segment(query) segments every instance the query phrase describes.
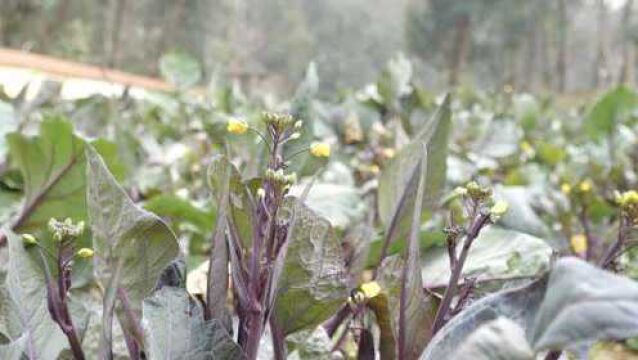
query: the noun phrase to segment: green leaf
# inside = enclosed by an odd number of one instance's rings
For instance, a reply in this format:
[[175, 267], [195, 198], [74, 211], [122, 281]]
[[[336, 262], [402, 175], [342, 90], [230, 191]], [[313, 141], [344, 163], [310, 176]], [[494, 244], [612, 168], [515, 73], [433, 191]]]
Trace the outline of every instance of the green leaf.
[[585, 119], [584, 126], [587, 133], [593, 140], [599, 140], [609, 135], [615, 130], [617, 125], [625, 119], [635, 109], [638, 104], [638, 98], [635, 92], [631, 89], [624, 86], [620, 86], [604, 94], [595, 104], [588, 115]]
[[242, 244], [245, 249], [249, 248], [252, 243], [253, 235], [252, 224], [253, 226], [251, 199], [250, 193], [248, 188], [242, 181], [240, 173], [237, 169], [228, 159], [225, 155], [217, 155], [211, 162], [207, 176], [209, 181], [208, 185], [212, 192], [217, 204], [220, 204], [220, 196], [226, 193], [224, 190], [224, 181], [220, 174], [224, 174], [230, 168], [230, 190], [228, 203], [229, 207], [228, 215], [231, 219], [230, 224], [235, 227], [234, 231], [236, 231], [241, 239]]
[[345, 270], [345, 263], [342, 257], [342, 249], [328, 221], [320, 217], [296, 199], [288, 197], [277, 215], [284, 221], [290, 221], [294, 210], [295, 223], [288, 238], [288, 247], [283, 270], [278, 286], [278, 290], [274, 314], [284, 333], [289, 334], [297, 331], [314, 327], [329, 318], [346, 300], [348, 293]]
[[[51, 250], [54, 245], [46, 226], [50, 218], [72, 218], [75, 222], [87, 220], [86, 198], [86, 178], [85, 141], [74, 134], [72, 125], [67, 121], [56, 118], [43, 120], [40, 126], [40, 132], [38, 136], [30, 138], [18, 133], [7, 135], [12, 160], [19, 169], [24, 181], [24, 200], [18, 215], [12, 225], [13, 230], [20, 233], [30, 233], [36, 236], [42, 245]], [[74, 268], [74, 286], [82, 286], [90, 276], [90, 263], [85, 261], [77, 261]], [[117, 168], [117, 163], [106, 142], [97, 140], [98, 147], [106, 152], [106, 158], [110, 167]], [[87, 231], [78, 241], [78, 247], [90, 246], [90, 235]]]
[[[346, 228], [352, 223], [362, 218], [365, 211], [365, 205], [360, 197], [360, 193], [354, 186], [326, 183], [318, 183], [313, 185], [308, 194], [305, 202], [307, 206], [319, 215], [329, 220], [332, 226], [342, 229]], [[290, 193], [296, 196], [300, 195], [303, 191], [304, 186], [294, 186]]]
[[580, 345], [598, 340], [623, 339], [638, 336], [638, 284], [630, 279], [602, 270], [576, 258], [563, 258], [557, 262], [549, 277], [548, 289], [537, 316], [530, 339], [535, 350], [572, 348]]
[[[415, 199], [409, 238], [408, 248], [403, 252], [402, 257], [404, 262], [400, 280], [401, 287], [399, 295], [398, 334], [397, 343], [398, 355], [399, 359], [417, 359], [423, 350], [425, 345], [432, 335], [431, 329], [435, 318], [431, 298], [423, 293], [423, 283], [420, 271], [420, 256], [418, 236], [421, 223], [422, 207], [425, 189], [427, 161], [423, 156], [417, 168], [420, 174], [417, 194]], [[380, 273], [384, 270], [382, 266]], [[390, 284], [386, 281], [386, 286]], [[425, 144], [421, 145], [425, 148]]]
[[195, 58], [184, 52], [172, 52], [161, 56], [159, 67], [163, 78], [173, 85], [181, 89], [189, 88], [197, 84], [201, 80], [202, 70], [200, 64]]
[[0, 345], [0, 358], [6, 360], [22, 360], [24, 355], [27, 349], [27, 335], [24, 335], [19, 338], [15, 340], [10, 343], [4, 345]]
[[86, 216], [84, 193], [85, 180], [84, 141], [73, 134], [73, 128], [69, 122], [58, 119], [48, 119], [41, 123], [39, 136], [30, 138], [15, 132], [7, 136], [12, 159], [20, 171], [24, 180], [24, 189], [25, 197], [21, 213], [13, 226], [15, 231], [32, 233], [41, 239], [45, 237], [45, 227], [51, 217], [62, 218], [70, 217], [75, 221], [84, 220]]
[[[400, 256], [396, 255], [385, 258], [378, 270], [377, 280], [382, 289], [382, 293], [371, 300], [371, 305], [379, 321], [380, 329], [385, 330], [381, 337], [382, 342], [380, 351], [382, 358], [396, 358], [395, 348], [391, 345], [395, 342], [398, 343], [399, 327], [399, 316], [401, 285], [403, 269], [406, 263]], [[406, 309], [406, 351], [407, 359], [417, 359], [430, 339], [431, 335], [430, 331], [432, 326], [438, 304], [429, 297], [425, 296], [422, 289], [422, 284], [420, 272], [412, 266], [408, 271], [408, 282], [406, 286], [408, 303]], [[386, 332], [391, 329], [391, 333]]]
[[36, 247], [25, 249], [22, 239], [9, 230], [5, 230], [8, 239], [9, 253], [9, 267], [7, 277], [7, 287], [10, 298], [11, 320], [16, 323], [8, 324], [13, 333], [12, 338], [17, 339], [22, 335], [26, 335], [26, 345], [29, 358], [48, 359], [55, 360], [60, 352], [69, 346], [67, 339], [58, 326], [51, 318], [47, 305], [47, 289], [45, 283], [45, 277], [41, 267], [42, 260]]
[[[462, 276], [477, 276], [481, 277], [532, 276], [548, 266], [552, 251], [551, 247], [542, 239], [522, 233], [491, 226], [482, 230], [478, 237], [473, 243], [464, 266]], [[424, 255], [422, 272], [425, 283], [427, 287], [440, 286], [446, 284], [451, 274], [447, 249], [439, 248], [430, 251]]]
[[427, 360], [452, 359], [461, 344], [482, 325], [503, 316], [526, 330], [527, 337], [532, 326], [546, 290], [547, 278], [542, 278], [522, 287], [497, 292], [473, 303], [449, 321], [445, 326], [441, 328], [431, 340], [420, 359]]
[[156, 292], [153, 296], [144, 300], [143, 309], [146, 348], [149, 359], [242, 359], [242, 351], [218, 320], [205, 322], [201, 307], [195, 300], [191, 299], [186, 291], [177, 288], [165, 287]]
[[[209, 175], [211, 186], [214, 190], [213, 194], [217, 201], [217, 216], [214, 228], [212, 244], [213, 246], [209, 260], [206, 290], [206, 309], [205, 313], [207, 318], [225, 320], [231, 316], [226, 308], [226, 303], [229, 285], [228, 269], [229, 261], [228, 244], [226, 241], [226, 229], [228, 225], [228, 215], [230, 211], [231, 187], [231, 180], [236, 171], [233, 165], [223, 157], [220, 156], [213, 159]], [[238, 268], [239, 264], [233, 263], [233, 271]], [[238, 273], [232, 274], [238, 279]]]
[[503, 317], [499, 317], [482, 325], [463, 342], [453, 358], [460, 360], [534, 360], [534, 353], [527, 342], [524, 330], [517, 324]]
[[[427, 152], [427, 166], [423, 209], [430, 209], [436, 205], [445, 181], [448, 141], [451, 124], [450, 98], [449, 94], [434, 116], [424, 127], [412, 142], [404, 147], [389, 163], [384, 169], [379, 179], [378, 212], [387, 232], [395, 232], [400, 229], [407, 230], [411, 219], [411, 211], [414, 207], [414, 199], [420, 174], [414, 171], [423, 156], [423, 144], [426, 144]], [[401, 236], [390, 235], [393, 240]]]
[[530, 189], [518, 186], [505, 187], [497, 186], [494, 191], [496, 200], [501, 200], [506, 201], [509, 205], [508, 211], [503, 215], [499, 221], [499, 225], [503, 227], [536, 236], [546, 238], [550, 236], [550, 231], [531, 205], [532, 195]]
[[89, 145], [86, 152], [88, 167], [87, 171], [88, 185], [86, 198], [93, 237], [93, 247], [95, 251], [95, 264], [97, 278], [104, 288], [109, 301], [105, 301], [106, 308], [104, 316], [108, 315], [116, 291], [121, 288], [129, 298], [132, 312], [140, 318], [143, 299], [149, 295], [156, 286], [161, 273], [179, 253], [178, 243], [170, 228], [157, 216], [136, 206], [126, 193], [118, 184], [96, 151]]
[[196, 227], [203, 233], [207, 234], [212, 230], [215, 218], [214, 212], [209, 209], [200, 208], [190, 201], [171, 194], [164, 194], [153, 197], [144, 204], [144, 208], [160, 216], [166, 217], [177, 222], [186, 222]]

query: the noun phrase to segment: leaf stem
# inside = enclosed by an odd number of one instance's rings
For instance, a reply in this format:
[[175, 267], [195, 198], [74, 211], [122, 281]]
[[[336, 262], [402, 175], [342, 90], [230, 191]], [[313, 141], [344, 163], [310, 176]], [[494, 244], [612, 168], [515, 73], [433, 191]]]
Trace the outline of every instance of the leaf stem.
[[619, 222], [618, 233], [617, 238], [612, 245], [609, 246], [609, 247], [601, 259], [599, 265], [601, 268], [605, 269], [609, 267], [617, 256], [617, 253], [621, 251], [624, 245], [626, 235], [624, 230], [626, 223], [625, 218], [621, 215]]
[[473, 223], [465, 239], [462, 250], [457, 262], [456, 266], [452, 269], [452, 273], [442, 301], [438, 309], [432, 328], [432, 334], [435, 334], [445, 324], [447, 315], [449, 314], [451, 307], [451, 302], [457, 291], [459, 280], [472, 243], [477, 237], [483, 227], [489, 222], [490, 218], [489, 214], [479, 214], [477, 218]]

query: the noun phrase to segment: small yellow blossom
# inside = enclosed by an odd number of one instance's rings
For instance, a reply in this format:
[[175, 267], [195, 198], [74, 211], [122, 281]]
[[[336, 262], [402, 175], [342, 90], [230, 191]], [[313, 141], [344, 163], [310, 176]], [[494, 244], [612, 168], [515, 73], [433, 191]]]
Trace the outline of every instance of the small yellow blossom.
[[580, 192], [585, 193], [589, 192], [592, 190], [593, 186], [592, 182], [589, 180], [584, 180], [579, 184], [579, 188]]
[[370, 171], [370, 173], [377, 175], [380, 171], [380, 169], [378, 165], [374, 164], [370, 166], [368, 170]]
[[371, 281], [363, 284], [360, 287], [361, 291], [365, 296], [368, 299], [373, 298], [377, 296], [381, 293], [381, 288], [379, 284], [375, 281]]
[[460, 186], [459, 186], [454, 189], [454, 194], [458, 196], [464, 196], [468, 194], [468, 192], [467, 188]]
[[331, 152], [330, 144], [326, 143], [313, 143], [310, 148], [310, 152], [313, 156], [318, 157], [329, 157]]
[[27, 246], [32, 246], [37, 244], [37, 239], [31, 234], [30, 234], [26, 233], [28, 234], [23, 234], [22, 237], [23, 243]]
[[507, 202], [503, 201], [497, 201], [490, 209], [490, 216], [493, 222], [494, 222], [507, 212], [509, 205]]
[[576, 234], [571, 237], [570, 241], [572, 249], [576, 254], [582, 254], [586, 253], [588, 247], [587, 240], [586, 236], [583, 234]]
[[243, 120], [234, 118], [230, 118], [228, 122], [227, 127], [227, 131], [233, 134], [240, 135], [245, 133], [248, 129], [248, 124]]
[[617, 195], [617, 200], [616, 198], [617, 203], [621, 206], [627, 206], [635, 204], [638, 204], [638, 192], [634, 190], [631, 190]]
[[569, 195], [571, 191], [571, 185], [567, 183], [563, 183], [561, 186], [561, 192], [566, 195]]
[[388, 159], [389, 159], [393, 158], [396, 154], [396, 151], [392, 148], [386, 148], [384, 149], [383, 150], [383, 156]]
[[638, 191], [632, 190], [617, 195], [616, 200], [620, 207], [625, 217], [630, 223], [638, 225]]
[[92, 249], [88, 248], [81, 248], [81, 249], [77, 251], [77, 256], [81, 258], [90, 258], [94, 255], [94, 251]]
[[531, 144], [527, 141], [522, 141], [520, 144], [520, 150], [527, 154], [530, 154], [534, 152], [534, 150]]
[[259, 188], [256, 192], [257, 197], [261, 199], [265, 198], [265, 196], [266, 194], [264, 189], [263, 188]]

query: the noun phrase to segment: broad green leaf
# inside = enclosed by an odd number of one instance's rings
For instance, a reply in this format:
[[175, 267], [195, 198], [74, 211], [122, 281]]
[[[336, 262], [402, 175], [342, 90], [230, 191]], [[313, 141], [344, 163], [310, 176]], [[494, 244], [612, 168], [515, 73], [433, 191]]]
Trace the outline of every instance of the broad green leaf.
[[625, 339], [638, 335], [638, 284], [630, 279], [602, 270], [576, 258], [565, 258], [558, 261], [550, 274], [547, 292], [539, 310], [530, 339], [535, 350], [570, 348], [598, 340]]
[[[424, 155], [417, 168], [420, 174], [410, 230], [408, 248], [402, 253], [403, 267], [400, 279], [398, 326], [397, 349], [399, 359], [417, 359], [423, 350], [425, 344], [432, 336], [431, 331], [435, 316], [431, 298], [423, 292], [423, 283], [420, 271], [420, 255], [418, 238], [421, 222], [423, 200], [425, 189], [427, 161]], [[386, 287], [390, 284], [386, 281]], [[380, 273], [385, 269], [381, 268]], [[394, 299], [390, 298], [390, 303]]]
[[425, 190], [423, 209], [430, 209], [436, 205], [445, 181], [448, 140], [451, 123], [450, 100], [449, 94], [432, 119], [425, 126], [410, 144], [406, 145], [388, 164], [382, 171], [379, 181], [378, 207], [379, 215], [387, 231], [392, 232], [400, 231], [404, 233], [409, 227], [419, 175], [415, 170], [424, 155], [423, 144], [426, 144], [427, 152], [427, 164]]
[[550, 231], [543, 221], [531, 206], [531, 190], [524, 187], [513, 186], [511, 187], [502, 187], [498, 186], [494, 191], [496, 199], [506, 201], [509, 205], [508, 211], [504, 215], [499, 221], [499, 225], [506, 228], [526, 233], [532, 235], [545, 238], [550, 236]]
[[209, 249], [209, 240], [210, 234], [213, 228], [216, 215], [214, 210], [210, 208], [199, 206], [189, 199], [185, 199], [172, 194], [160, 194], [147, 201], [144, 205], [145, 209], [152, 212], [168, 221], [175, 232], [187, 233], [190, 237], [189, 240], [189, 253], [193, 255], [201, 254]]
[[[378, 270], [377, 279], [382, 289], [382, 293], [371, 300], [371, 305], [379, 322], [380, 328], [384, 330], [380, 352], [382, 358], [396, 358], [392, 343], [398, 343], [399, 327], [399, 316], [401, 285], [403, 269], [406, 263], [400, 256], [395, 255], [385, 258]], [[417, 267], [413, 265], [408, 271], [407, 297], [408, 301], [406, 310], [406, 353], [407, 359], [417, 359], [430, 339], [432, 326], [438, 304], [423, 293], [421, 277]], [[391, 329], [391, 333], [386, 332]], [[386, 346], [385, 342], [390, 342]]]
[[171, 194], [164, 194], [153, 197], [144, 204], [144, 208], [160, 216], [169, 218], [173, 221], [180, 222], [186, 222], [196, 227], [203, 233], [207, 234], [212, 230], [214, 222], [214, 212], [209, 209], [202, 208], [190, 201]]
[[177, 288], [165, 287], [156, 292], [153, 296], [144, 300], [143, 307], [143, 324], [145, 331], [146, 348], [149, 359], [242, 359], [241, 349], [232, 339], [219, 320], [205, 321], [201, 307], [186, 291]]
[[617, 125], [627, 117], [631, 112], [635, 110], [638, 105], [638, 97], [634, 91], [628, 87], [620, 86], [604, 94], [595, 104], [588, 115], [585, 119], [584, 126], [587, 133], [593, 140], [599, 140], [609, 135], [615, 130]]
[[[344, 229], [353, 222], [361, 219], [365, 210], [365, 205], [362, 201], [359, 191], [354, 186], [325, 183], [314, 184], [308, 194], [305, 203], [307, 206], [319, 215], [329, 220], [332, 225], [337, 228]], [[291, 195], [299, 196], [303, 191], [304, 186], [299, 185], [292, 188]]]
[[282, 221], [291, 221], [294, 209], [294, 225], [288, 239], [288, 247], [283, 270], [278, 286], [278, 292], [274, 314], [284, 333], [289, 334], [301, 330], [311, 328], [328, 319], [345, 301], [348, 295], [347, 280], [344, 261], [340, 244], [327, 220], [320, 217], [296, 199], [288, 197], [278, 214]]
[[453, 355], [464, 341], [482, 325], [500, 317], [505, 317], [525, 330], [528, 337], [536, 315], [545, 294], [547, 279], [543, 278], [522, 287], [501, 291], [488, 296], [473, 303], [449, 321], [445, 326], [441, 328], [431, 340], [421, 357], [422, 360], [453, 359]]
[[19, 338], [7, 344], [0, 345], [0, 358], [6, 360], [22, 360], [25, 353], [27, 349], [27, 335], [24, 335]]
[[239, 172], [235, 166], [223, 155], [217, 155], [211, 162], [208, 172], [208, 184], [216, 203], [219, 204], [221, 195], [227, 193], [223, 190], [224, 182], [220, 175], [225, 173], [227, 166], [230, 170], [230, 189], [228, 202], [229, 206], [228, 216], [231, 218], [230, 224], [235, 227], [234, 231], [236, 231], [241, 239], [244, 248], [248, 249], [252, 243], [253, 237], [253, 232], [252, 228], [253, 224], [252, 214], [251, 197], [248, 187], [243, 183]]
[[[549, 261], [552, 251], [551, 247], [542, 239], [522, 233], [491, 226], [482, 230], [478, 237], [473, 243], [464, 266], [462, 276], [492, 277], [497, 276], [532, 276], [548, 266]], [[451, 275], [447, 249], [439, 248], [430, 251], [424, 255], [422, 272], [425, 283], [428, 287], [445, 285]], [[458, 244], [459, 252], [462, 244]]]
[[5, 230], [8, 236], [9, 256], [9, 268], [7, 276], [7, 287], [10, 298], [11, 319], [17, 323], [8, 324], [14, 334], [10, 334], [15, 340], [24, 334], [26, 338], [27, 355], [31, 358], [55, 360], [60, 352], [69, 346], [67, 339], [58, 326], [51, 318], [47, 305], [47, 292], [44, 273], [42, 269], [42, 260], [36, 248], [25, 249], [21, 238], [9, 230]]
[[463, 342], [453, 358], [460, 360], [534, 360], [534, 353], [527, 342], [524, 330], [517, 324], [503, 317], [499, 317], [482, 325]]
[[75, 221], [84, 220], [86, 216], [86, 211], [84, 194], [85, 190], [85, 166], [84, 153], [85, 141], [74, 135], [72, 126], [69, 122], [58, 119], [48, 119], [41, 123], [39, 136], [31, 138], [15, 133], [8, 135], [8, 140], [12, 160], [20, 170], [24, 180], [24, 203], [21, 211], [13, 226], [14, 231], [33, 233], [41, 239], [45, 237], [45, 227], [51, 217], [62, 218], [70, 217]]
[[[229, 283], [228, 271], [229, 265], [229, 252], [228, 245], [226, 241], [226, 231], [229, 223], [228, 214], [232, 214], [230, 202], [231, 198], [231, 182], [235, 169], [233, 165], [223, 157], [220, 156], [214, 159], [209, 170], [209, 178], [213, 191], [213, 195], [216, 200], [217, 215], [213, 233], [212, 246], [207, 272], [206, 297], [206, 308], [205, 310], [206, 318], [218, 319], [223, 321], [230, 317], [226, 305]], [[233, 270], [238, 268], [239, 264], [233, 263]], [[235, 277], [239, 274], [233, 274]]]
[[192, 87], [198, 83], [201, 78], [202, 69], [198, 61], [191, 56], [183, 52], [172, 52], [161, 56], [159, 65], [162, 76], [171, 84], [181, 89]]
[[[90, 224], [93, 235], [93, 247], [95, 251], [95, 263], [97, 279], [105, 289], [107, 298], [113, 301], [114, 292], [121, 288], [130, 300], [132, 310], [140, 319], [142, 301], [156, 286], [161, 273], [180, 252], [175, 236], [167, 225], [157, 216], [142, 209], [135, 205], [108, 170], [102, 159], [92, 147], [87, 147], [86, 153], [88, 166], [87, 172], [88, 184], [86, 199], [88, 206]], [[104, 316], [108, 316], [107, 310]]]
[[[39, 136], [29, 137], [16, 133], [9, 134], [7, 139], [9, 144], [12, 160], [18, 168], [24, 180], [24, 198], [21, 209], [11, 226], [15, 232], [34, 234], [45, 247], [52, 249], [54, 244], [45, 227], [50, 218], [70, 218], [75, 222], [87, 220], [86, 198], [86, 167], [85, 152], [86, 142], [74, 134], [72, 125], [68, 121], [54, 118], [45, 120], [41, 123]], [[90, 263], [77, 260], [74, 272], [74, 286], [82, 286], [89, 276]], [[105, 151], [107, 162], [111, 168], [117, 169], [117, 163], [107, 142], [99, 140], [95, 142], [99, 151]], [[86, 232], [78, 241], [78, 246], [89, 246], [90, 234]]]

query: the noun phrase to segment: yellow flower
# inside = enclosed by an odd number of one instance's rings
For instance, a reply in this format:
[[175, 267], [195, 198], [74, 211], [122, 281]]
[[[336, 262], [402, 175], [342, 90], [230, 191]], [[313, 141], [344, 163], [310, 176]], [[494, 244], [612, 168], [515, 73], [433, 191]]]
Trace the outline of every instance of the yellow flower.
[[318, 157], [329, 157], [331, 152], [330, 144], [326, 143], [313, 143], [310, 148], [310, 152], [313, 156]]
[[240, 135], [245, 133], [248, 129], [248, 125], [244, 120], [233, 118], [232, 118], [228, 120], [227, 131], [233, 134]]
[[525, 153], [532, 153], [534, 150], [531, 144], [527, 141], [522, 141], [520, 144], [520, 149]]
[[490, 216], [493, 222], [494, 222], [507, 212], [509, 205], [507, 202], [503, 201], [497, 201], [490, 209]]
[[30, 234], [27, 233], [22, 235], [22, 239], [25, 246], [32, 246], [37, 244], [37, 239], [31, 234]]
[[570, 241], [572, 249], [576, 254], [582, 254], [586, 253], [588, 246], [586, 237], [582, 234], [576, 234], [571, 237]]
[[77, 256], [81, 258], [90, 258], [94, 255], [94, 251], [92, 249], [88, 248], [81, 248], [81, 249], [77, 251]]
[[395, 150], [392, 148], [386, 148], [384, 149], [383, 150], [383, 154], [385, 158], [389, 159], [393, 158], [396, 154]]
[[579, 184], [579, 188], [580, 192], [586, 193], [591, 191], [593, 187], [592, 182], [589, 180], [584, 180]]
[[571, 185], [567, 183], [563, 183], [561, 186], [561, 192], [565, 194], [565, 195], [569, 195], [571, 191]]
[[464, 196], [468, 194], [468, 192], [467, 188], [460, 186], [459, 186], [454, 189], [454, 194], [458, 196]]
[[381, 288], [379, 284], [375, 281], [371, 281], [363, 284], [360, 287], [361, 292], [364, 294], [367, 299], [373, 298], [377, 296], [381, 293]]
[[638, 192], [634, 190], [630, 190], [621, 194], [617, 194], [617, 201], [624, 215], [628, 220], [630, 224], [634, 224], [638, 225]]
[[629, 206], [631, 205], [638, 204], [638, 192], [634, 190], [631, 190], [618, 195], [617, 196], [617, 203], [621, 206]]

